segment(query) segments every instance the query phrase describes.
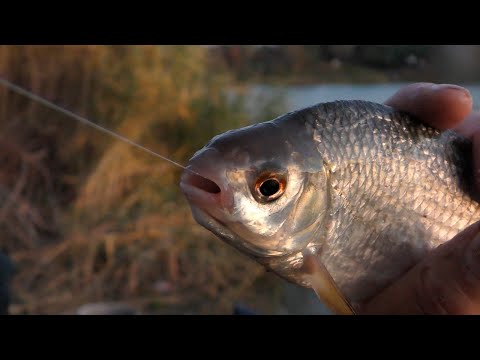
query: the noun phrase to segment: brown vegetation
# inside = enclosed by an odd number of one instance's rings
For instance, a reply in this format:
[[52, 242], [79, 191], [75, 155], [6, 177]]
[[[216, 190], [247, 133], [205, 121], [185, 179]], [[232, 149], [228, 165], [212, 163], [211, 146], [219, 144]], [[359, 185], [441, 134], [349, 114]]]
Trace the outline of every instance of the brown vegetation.
[[[191, 312], [208, 313], [229, 313], [234, 301], [247, 296], [255, 282], [265, 280], [261, 268], [195, 224], [187, 204], [177, 186], [180, 170], [161, 160], [118, 141], [8, 91], [0, 88], [0, 250], [7, 252], [18, 265], [13, 290], [13, 312], [18, 313], [54, 313], [67, 312], [86, 302], [113, 300], [129, 301], [148, 312], [167, 313]], [[118, 132], [162, 154], [184, 162], [213, 135], [244, 124], [247, 117], [241, 102], [230, 103], [222, 90], [228, 83], [228, 77], [211, 71], [206, 49], [199, 47], [173, 46], [1, 46], [0, 51], [0, 75], [56, 103]]]

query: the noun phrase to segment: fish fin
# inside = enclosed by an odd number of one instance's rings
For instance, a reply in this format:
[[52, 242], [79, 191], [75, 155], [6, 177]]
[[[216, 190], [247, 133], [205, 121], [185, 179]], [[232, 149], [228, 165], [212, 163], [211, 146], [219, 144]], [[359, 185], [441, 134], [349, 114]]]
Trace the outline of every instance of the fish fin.
[[339, 290], [330, 274], [323, 264], [312, 254], [306, 254], [304, 257], [304, 262], [303, 267], [305, 279], [311, 284], [311, 287], [319, 297], [331, 311], [338, 315], [355, 315], [355, 312], [353, 308]]

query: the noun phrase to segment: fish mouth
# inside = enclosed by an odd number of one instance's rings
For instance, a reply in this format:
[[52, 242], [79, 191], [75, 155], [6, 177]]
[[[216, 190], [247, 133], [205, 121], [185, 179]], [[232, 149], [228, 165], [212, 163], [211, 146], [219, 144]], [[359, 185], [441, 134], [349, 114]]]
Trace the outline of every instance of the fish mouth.
[[217, 194], [221, 192], [220, 187], [213, 181], [209, 179], [190, 170], [186, 172], [182, 178], [180, 185], [184, 188], [192, 188], [190, 187], [196, 188], [210, 194]]
[[182, 175], [180, 182], [180, 188], [190, 203], [207, 210], [216, 211], [225, 208], [226, 200], [228, 197], [227, 193], [220, 188], [220, 181], [216, 178], [215, 174], [211, 174], [204, 171], [201, 172], [189, 166], [186, 169]]
[[[182, 175], [180, 182], [180, 187], [187, 199], [191, 208], [194, 219], [202, 226], [210, 231], [214, 234], [239, 249], [239, 242], [243, 244], [243, 240], [238, 238], [226, 225], [222, 220], [226, 215], [224, 209], [222, 198], [228, 195], [226, 190], [223, 191], [219, 184], [213, 180], [215, 174], [208, 173], [205, 169], [199, 170], [189, 165]], [[202, 174], [199, 173], [201, 170]]]

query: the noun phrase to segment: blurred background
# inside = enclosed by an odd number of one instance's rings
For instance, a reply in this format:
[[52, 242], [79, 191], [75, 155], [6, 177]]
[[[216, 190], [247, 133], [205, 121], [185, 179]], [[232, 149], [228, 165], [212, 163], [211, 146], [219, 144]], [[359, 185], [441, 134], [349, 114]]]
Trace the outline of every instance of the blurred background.
[[[178, 186], [180, 170], [161, 160], [0, 87], [0, 313], [5, 311], [8, 299], [10, 314], [68, 314], [110, 311], [150, 314], [231, 314], [238, 303], [260, 314], [323, 314], [327, 311], [310, 290], [288, 284], [224, 243], [196, 224]], [[179, 162], [184, 163], [215, 134], [256, 122], [269, 120], [285, 112], [320, 102], [341, 99], [360, 99], [383, 102], [405, 83], [423, 81], [462, 84], [470, 90], [477, 105], [480, 94], [480, 46], [383, 45], [131, 46], [96, 46], [0, 46], [0, 76]]]

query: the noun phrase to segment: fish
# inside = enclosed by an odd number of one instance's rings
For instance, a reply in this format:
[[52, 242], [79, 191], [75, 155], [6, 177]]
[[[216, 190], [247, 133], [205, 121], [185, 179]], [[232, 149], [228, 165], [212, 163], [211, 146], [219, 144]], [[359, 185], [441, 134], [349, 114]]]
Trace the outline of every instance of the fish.
[[339, 100], [322, 103], [287, 113], [272, 120], [228, 131], [213, 138], [191, 158], [180, 180], [180, 187], [189, 204], [195, 221], [220, 239], [284, 279], [300, 286], [313, 289], [335, 314], [355, 314], [361, 305], [399, 278], [434, 249], [480, 218], [479, 197], [475, 190], [472, 160], [472, 143], [452, 130], [440, 131], [428, 126], [412, 115], [385, 105], [361, 100]]

